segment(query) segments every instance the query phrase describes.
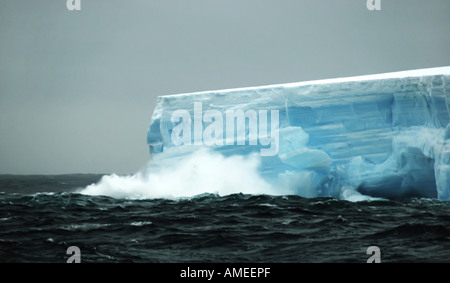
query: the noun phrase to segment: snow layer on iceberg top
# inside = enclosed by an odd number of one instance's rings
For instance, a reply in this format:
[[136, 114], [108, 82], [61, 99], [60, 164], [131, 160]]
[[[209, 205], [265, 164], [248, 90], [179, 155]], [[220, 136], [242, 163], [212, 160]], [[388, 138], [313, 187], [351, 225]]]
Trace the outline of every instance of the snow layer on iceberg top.
[[411, 196], [436, 197], [450, 201], [450, 129], [449, 125], [450, 119], [450, 67], [436, 68], [345, 78], [202, 92], [164, 96], [160, 96], [151, 120], [147, 140], [153, 158], [177, 160], [202, 148], [208, 148], [225, 156], [260, 154], [259, 172], [264, 179], [285, 191], [308, 197], [364, 194], [378, 197], [399, 198]]
[[350, 82], [366, 81], [388, 79], [414, 78], [426, 76], [431, 76], [450, 75], [450, 66], [445, 66], [443, 67], [429, 68], [385, 73], [366, 75], [348, 77], [344, 77], [327, 79], [306, 81], [289, 83], [268, 85], [261, 86], [247, 87], [205, 91], [188, 93], [184, 93], [161, 96], [160, 97], [186, 96], [195, 95], [208, 94], [212, 93], [243, 92], [250, 90], [263, 89], [272, 89], [280, 87], [294, 87], [312, 85], [319, 85]]

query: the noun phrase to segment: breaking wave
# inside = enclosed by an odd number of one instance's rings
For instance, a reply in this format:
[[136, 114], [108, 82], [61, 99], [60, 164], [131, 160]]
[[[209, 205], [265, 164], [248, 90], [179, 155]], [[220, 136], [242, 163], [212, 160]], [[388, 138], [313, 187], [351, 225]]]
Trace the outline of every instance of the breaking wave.
[[170, 164], [163, 162], [159, 163], [154, 160], [149, 161], [148, 166], [134, 175], [122, 176], [114, 174], [103, 176], [99, 182], [86, 187], [79, 193], [90, 195], [104, 195], [119, 198], [145, 199], [152, 198], [170, 198], [191, 197], [207, 193], [221, 195], [227, 195], [236, 193], [253, 194], [263, 194], [276, 195], [290, 193], [286, 191], [276, 190], [258, 174], [260, 159], [258, 155], [224, 157], [220, 154], [205, 150], [201, 150], [180, 159], [174, 164]]

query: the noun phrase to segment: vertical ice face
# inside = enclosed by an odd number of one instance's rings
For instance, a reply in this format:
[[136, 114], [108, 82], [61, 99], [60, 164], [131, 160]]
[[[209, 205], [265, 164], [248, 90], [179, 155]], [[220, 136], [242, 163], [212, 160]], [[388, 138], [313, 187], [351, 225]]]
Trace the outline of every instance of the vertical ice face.
[[392, 198], [410, 196], [436, 197], [450, 201], [450, 84], [450, 67], [444, 67], [394, 73], [318, 81], [164, 96], [159, 97], [157, 106], [153, 114], [147, 137], [151, 155], [174, 162], [200, 148], [209, 148], [225, 156], [259, 154], [261, 159], [260, 175], [275, 187], [280, 187], [280, 192], [289, 192], [308, 197], [323, 196], [341, 197], [350, 193]]

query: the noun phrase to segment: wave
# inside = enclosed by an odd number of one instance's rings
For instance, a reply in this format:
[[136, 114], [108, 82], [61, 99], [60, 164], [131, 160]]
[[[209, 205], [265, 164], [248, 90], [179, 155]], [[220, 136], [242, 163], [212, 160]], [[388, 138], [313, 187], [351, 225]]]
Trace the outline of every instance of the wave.
[[200, 150], [182, 158], [175, 163], [158, 162], [154, 160], [149, 161], [146, 167], [133, 175], [123, 176], [115, 174], [103, 176], [99, 182], [88, 186], [80, 191], [81, 194], [94, 195], [103, 195], [118, 198], [147, 199], [152, 198], [167, 198], [171, 199], [185, 197], [191, 197], [207, 193], [222, 195], [228, 195], [237, 193], [252, 194], [267, 194], [272, 195], [289, 194], [289, 191], [276, 189], [259, 175], [258, 170], [260, 159], [258, 155], [224, 157], [220, 154], [206, 150]]
[[[263, 177], [259, 171], [261, 162], [261, 156], [254, 154], [245, 156], [237, 155], [226, 157], [217, 152], [201, 149], [189, 155], [184, 156], [175, 163], [167, 162], [161, 159], [149, 161], [145, 167], [135, 174], [131, 175], [121, 175], [113, 174], [103, 176], [99, 182], [90, 185], [77, 192], [86, 195], [100, 195], [123, 199], [153, 199], [157, 198], [172, 199], [187, 198], [210, 194], [221, 196], [236, 194], [265, 195], [281, 196], [286, 195], [301, 195], [305, 197], [316, 197], [317, 195], [313, 172], [288, 172], [278, 175], [276, 179], [268, 180]], [[354, 201], [377, 200], [382, 199], [364, 195], [350, 187], [343, 187], [340, 198], [345, 200]]]

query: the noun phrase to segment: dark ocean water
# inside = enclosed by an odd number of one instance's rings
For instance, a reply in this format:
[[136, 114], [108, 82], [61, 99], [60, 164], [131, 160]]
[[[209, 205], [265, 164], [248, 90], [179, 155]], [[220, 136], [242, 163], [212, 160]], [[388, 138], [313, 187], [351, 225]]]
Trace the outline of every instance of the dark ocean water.
[[98, 181], [102, 175], [18, 176], [0, 175], [0, 262], [66, 262], [70, 255], [65, 254], [69, 246], [78, 246], [81, 252], [81, 262], [216, 262], [235, 263], [258, 262], [262, 263], [293, 262], [366, 262], [371, 255], [366, 255], [367, 247], [378, 246], [381, 252], [381, 262], [450, 262], [450, 203], [431, 199], [410, 199], [406, 200], [359, 202], [355, 203], [328, 198], [307, 199], [296, 196], [234, 195], [224, 196], [206, 195], [188, 199], [172, 200], [163, 199], [137, 200], [116, 199], [102, 196], [87, 196], [76, 193], [77, 189]]

